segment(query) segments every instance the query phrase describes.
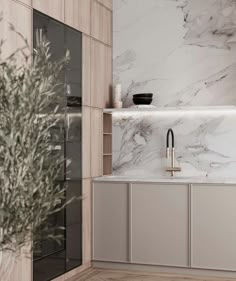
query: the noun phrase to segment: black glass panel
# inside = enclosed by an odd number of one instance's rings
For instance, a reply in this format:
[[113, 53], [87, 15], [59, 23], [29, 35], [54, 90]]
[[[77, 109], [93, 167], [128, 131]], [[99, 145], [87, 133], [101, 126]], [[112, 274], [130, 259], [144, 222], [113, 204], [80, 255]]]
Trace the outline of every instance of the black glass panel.
[[[66, 219], [66, 233], [67, 241], [66, 254], [67, 258], [66, 269], [69, 270], [76, 267], [82, 263], [82, 250], [79, 244], [82, 243], [82, 210], [81, 206], [82, 202], [80, 198], [82, 194], [82, 190], [81, 181], [72, 181], [67, 184], [67, 198], [69, 201], [72, 197], [76, 197], [75, 201], [70, 204], [67, 208]], [[77, 243], [78, 240], [80, 243]]]
[[81, 151], [81, 135], [82, 117], [82, 113], [81, 108], [73, 107], [69, 107], [67, 108], [66, 119], [67, 132], [66, 139], [66, 179], [71, 180], [76, 180], [81, 179], [82, 175], [82, 173], [81, 175], [82, 169], [81, 164], [82, 166], [81, 158], [82, 160]]
[[82, 113], [81, 107], [82, 101], [81, 85], [82, 77], [82, 34], [75, 30], [35, 10], [33, 15], [34, 39], [34, 47], [36, 46], [38, 33], [41, 33], [50, 43], [50, 49], [52, 56], [51, 60], [57, 60], [62, 58], [68, 49], [70, 56], [70, 61], [65, 67], [60, 76], [62, 87], [58, 87], [57, 92], [58, 96], [63, 97], [62, 107], [60, 107], [61, 121], [51, 130], [52, 138], [52, 146], [51, 144], [52, 155], [63, 156], [65, 164], [58, 179], [61, 183], [66, 185], [66, 197], [68, 200], [74, 197], [78, 198], [64, 210], [48, 218], [48, 223], [54, 226], [64, 226], [62, 233], [64, 237], [60, 244], [51, 240], [45, 239], [43, 233], [41, 239], [36, 245], [34, 249], [34, 281], [45, 281], [50, 280], [82, 264], [82, 201], [79, 199], [82, 193], [82, 164], [81, 141]]
[[81, 76], [82, 58], [81, 53], [82, 45], [82, 41], [80, 36], [78, 36], [78, 32], [70, 28], [66, 28], [65, 31], [65, 48], [69, 50], [70, 56], [70, 60], [67, 66], [66, 67], [65, 73], [66, 89], [66, 94], [69, 96], [77, 96], [81, 97]]
[[[50, 42], [50, 47], [51, 59], [54, 60], [61, 60], [65, 55], [65, 28], [63, 24], [41, 13], [34, 11], [33, 20], [33, 41], [34, 47], [36, 47], [39, 36], [39, 34], [42, 34], [44, 39], [45, 39]], [[64, 88], [63, 86], [59, 86], [57, 92], [60, 97], [64, 95]], [[60, 82], [64, 85], [65, 83], [65, 76], [64, 72], [61, 72], [60, 77], [59, 76]]]
[[43, 281], [50, 280], [60, 275], [64, 274], [66, 270], [65, 263], [66, 254], [65, 250], [64, 250], [56, 252], [52, 254], [42, 258], [43, 259], [34, 260], [33, 265], [33, 271], [34, 281]]

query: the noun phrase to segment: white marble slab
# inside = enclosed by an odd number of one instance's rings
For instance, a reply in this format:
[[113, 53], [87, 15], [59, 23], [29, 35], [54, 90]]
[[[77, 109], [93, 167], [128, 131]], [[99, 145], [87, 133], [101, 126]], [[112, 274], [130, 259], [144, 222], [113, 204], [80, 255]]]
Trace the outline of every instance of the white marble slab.
[[165, 178], [170, 175], [165, 169], [170, 166], [170, 160], [166, 160], [166, 134], [168, 129], [172, 128], [175, 134], [175, 143], [176, 165], [182, 168], [181, 172], [175, 173], [180, 177], [223, 178], [221, 179], [234, 178], [236, 169], [236, 109], [206, 110], [189, 110], [143, 111], [113, 112], [113, 175], [137, 177], [150, 177]]
[[114, 12], [113, 21], [113, 53], [114, 83], [121, 83], [123, 88], [122, 93], [125, 108], [132, 105], [132, 95], [141, 92], [150, 92], [154, 94], [153, 105], [160, 106], [236, 105], [236, 0], [113, 0], [113, 7]]
[[[235, 110], [221, 108], [212, 110], [211, 106], [236, 106], [236, 0], [113, 0], [114, 11], [113, 24], [114, 35], [113, 46], [114, 57], [113, 70], [114, 83], [121, 83], [123, 88], [122, 95], [124, 106], [129, 107], [133, 105], [132, 94], [151, 91], [154, 95], [152, 105], [162, 109], [143, 109], [138, 112], [133, 111], [133, 108], [113, 113], [113, 175], [165, 178], [168, 173], [164, 170], [170, 163], [166, 161], [165, 154], [166, 133], [169, 128], [173, 128], [176, 138], [176, 164], [182, 168], [182, 172], [177, 175], [182, 177], [219, 178], [223, 180], [235, 177], [236, 165], [236, 117]], [[197, 110], [196, 107], [205, 107], [204, 110]]]

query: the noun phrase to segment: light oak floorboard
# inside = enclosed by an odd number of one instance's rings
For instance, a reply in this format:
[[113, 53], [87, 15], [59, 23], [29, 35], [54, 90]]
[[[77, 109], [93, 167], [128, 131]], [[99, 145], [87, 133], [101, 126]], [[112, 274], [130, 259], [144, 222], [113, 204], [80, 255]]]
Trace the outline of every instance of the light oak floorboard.
[[232, 281], [236, 279], [230, 278], [223, 278], [209, 277], [195, 276], [185, 275], [173, 274], [169, 274], [159, 273], [161, 274], [142, 272], [125, 271], [117, 270], [95, 269], [90, 269], [86, 271], [85, 271], [82, 275], [73, 281], [131, 281]]

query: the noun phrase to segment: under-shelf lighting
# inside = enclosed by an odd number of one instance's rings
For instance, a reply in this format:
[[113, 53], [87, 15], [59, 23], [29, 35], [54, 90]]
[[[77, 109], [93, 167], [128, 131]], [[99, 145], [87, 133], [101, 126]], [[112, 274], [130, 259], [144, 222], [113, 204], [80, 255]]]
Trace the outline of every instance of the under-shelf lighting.
[[[110, 109], [110, 113], [111, 111], [114, 117], [119, 116], [140, 116], [161, 115], [187, 115], [185, 114], [192, 115], [213, 115], [217, 116], [222, 115], [229, 115], [236, 114], [236, 107], [234, 106], [216, 106], [208, 107], [205, 106], [201, 107], [182, 107], [170, 108], [172, 107], [164, 108], [152, 108], [148, 109], [140, 108], [125, 108], [118, 110]], [[109, 112], [108, 108], [105, 112]]]

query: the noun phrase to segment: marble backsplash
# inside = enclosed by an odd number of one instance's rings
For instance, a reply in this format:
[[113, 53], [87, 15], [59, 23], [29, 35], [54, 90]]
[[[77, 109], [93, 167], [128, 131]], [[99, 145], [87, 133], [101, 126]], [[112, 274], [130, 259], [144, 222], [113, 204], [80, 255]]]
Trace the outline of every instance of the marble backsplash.
[[[236, 165], [236, 109], [229, 109], [222, 106], [236, 106], [236, 0], [113, 0], [113, 82], [122, 84], [122, 99], [125, 108], [133, 105], [132, 94], [147, 92], [153, 93], [153, 105], [158, 107], [173, 108], [168, 110], [132, 111], [113, 113], [113, 175], [165, 177], [170, 174], [164, 170], [168, 165], [165, 156], [166, 134], [169, 127], [174, 130], [176, 141], [176, 164], [182, 168], [182, 172], [176, 174], [177, 176], [196, 177], [235, 177]], [[200, 105], [202, 109], [194, 109]], [[218, 110], [214, 106], [221, 106]]]
[[123, 88], [122, 95], [123, 102], [125, 107], [132, 105], [132, 94], [151, 91], [154, 95], [153, 104], [157, 106], [173, 106], [236, 105], [236, 4], [236, 0], [113, 0], [113, 75], [114, 83], [121, 83]]
[[176, 176], [183, 177], [205, 177], [230, 178], [235, 177], [236, 165], [236, 109], [222, 108], [209, 109], [205, 108], [199, 109], [185, 109], [153, 110], [137, 111], [113, 112], [113, 175], [133, 176], [140, 177], [145, 176], [166, 177], [170, 174], [165, 171], [165, 167], [170, 166], [170, 160], [166, 161], [166, 135], [168, 128], [173, 128], [175, 135], [176, 164], [182, 168], [181, 172], [176, 173]]

